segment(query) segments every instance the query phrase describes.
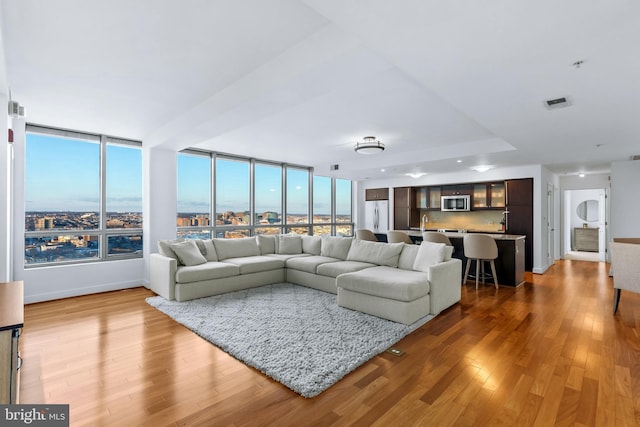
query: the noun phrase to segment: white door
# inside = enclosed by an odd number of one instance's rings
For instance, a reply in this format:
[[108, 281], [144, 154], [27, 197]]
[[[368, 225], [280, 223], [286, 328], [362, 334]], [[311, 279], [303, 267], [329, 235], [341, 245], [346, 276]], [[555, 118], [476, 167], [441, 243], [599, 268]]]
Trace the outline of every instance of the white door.
[[547, 206], [547, 265], [549, 266], [553, 265], [555, 257], [554, 251], [555, 243], [555, 200], [554, 187], [552, 183], [548, 183]]

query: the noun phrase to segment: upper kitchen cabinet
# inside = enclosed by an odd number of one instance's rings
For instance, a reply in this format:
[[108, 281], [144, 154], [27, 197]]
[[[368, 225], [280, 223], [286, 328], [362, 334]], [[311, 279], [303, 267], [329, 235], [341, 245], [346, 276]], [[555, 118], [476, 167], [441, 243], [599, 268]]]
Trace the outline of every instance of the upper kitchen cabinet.
[[505, 181], [506, 189], [506, 206], [533, 206], [533, 178], [525, 178], [523, 179], [513, 179]]
[[441, 196], [467, 195], [472, 195], [473, 190], [471, 184], [456, 184], [454, 185], [446, 185], [441, 187]]
[[472, 207], [474, 210], [489, 209], [504, 209], [505, 205], [505, 184], [503, 180], [499, 182], [477, 183], [473, 184]]
[[438, 186], [432, 186], [430, 187], [419, 187], [415, 188], [415, 192], [416, 202], [415, 206], [417, 209], [440, 210], [441, 196], [441, 188]]
[[416, 203], [417, 199], [417, 188], [413, 187], [396, 187], [394, 190], [394, 229], [399, 230], [406, 230], [412, 227], [419, 227], [419, 210]]
[[387, 188], [376, 188], [372, 189], [366, 189], [365, 192], [365, 200], [367, 201], [378, 200], [388, 200], [389, 198], [389, 189]]

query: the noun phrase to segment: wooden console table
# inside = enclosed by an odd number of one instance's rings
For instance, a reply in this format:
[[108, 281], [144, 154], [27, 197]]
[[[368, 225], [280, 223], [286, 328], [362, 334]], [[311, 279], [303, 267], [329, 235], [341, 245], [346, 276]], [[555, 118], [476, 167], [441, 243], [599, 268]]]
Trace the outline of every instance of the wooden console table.
[[18, 403], [19, 384], [19, 373], [21, 362], [18, 352], [18, 341], [21, 329], [24, 323], [23, 281], [0, 283], [0, 404], [14, 404]]

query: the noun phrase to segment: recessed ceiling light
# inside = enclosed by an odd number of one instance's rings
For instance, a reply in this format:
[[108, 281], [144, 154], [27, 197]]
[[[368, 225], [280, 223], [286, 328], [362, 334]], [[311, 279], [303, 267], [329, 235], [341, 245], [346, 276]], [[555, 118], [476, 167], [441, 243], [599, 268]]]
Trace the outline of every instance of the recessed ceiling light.
[[382, 172], [383, 172], [387, 171], [383, 168], [379, 170]]
[[426, 175], [426, 173], [418, 172], [416, 173], [407, 173], [404, 175], [409, 176], [413, 178], [416, 179], [425, 175]]
[[462, 163], [462, 161], [463, 160], [459, 159], [455, 162], [460, 163]]
[[585, 173], [579, 173], [579, 177], [582, 178], [586, 177], [585, 176]]
[[494, 166], [492, 165], [479, 165], [471, 167], [469, 169], [480, 172], [485, 172], [489, 170], [494, 168]]

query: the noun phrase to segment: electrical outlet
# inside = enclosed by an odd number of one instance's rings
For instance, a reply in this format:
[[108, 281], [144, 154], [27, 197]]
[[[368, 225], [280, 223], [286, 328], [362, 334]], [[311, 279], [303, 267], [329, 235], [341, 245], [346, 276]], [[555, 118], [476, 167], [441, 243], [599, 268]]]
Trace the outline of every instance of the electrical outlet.
[[393, 355], [397, 356], [401, 356], [406, 353], [402, 350], [394, 347], [387, 349], [387, 352]]

